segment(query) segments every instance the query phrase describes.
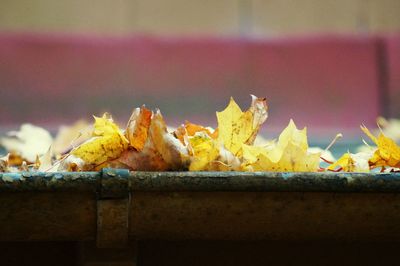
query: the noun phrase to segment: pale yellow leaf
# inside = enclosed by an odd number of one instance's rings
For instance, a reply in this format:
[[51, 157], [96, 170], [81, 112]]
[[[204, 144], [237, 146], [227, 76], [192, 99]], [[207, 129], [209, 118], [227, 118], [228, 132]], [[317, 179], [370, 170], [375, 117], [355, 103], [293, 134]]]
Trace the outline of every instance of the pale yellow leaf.
[[60, 127], [52, 145], [53, 149], [55, 155], [60, 155], [65, 153], [69, 151], [77, 145], [82, 143], [90, 138], [93, 130], [90, 124], [83, 120], [80, 120], [69, 126], [62, 126]]
[[94, 167], [108, 161], [119, 157], [122, 153], [122, 152], [128, 148], [128, 141], [122, 133], [121, 131], [108, 114], [104, 114], [101, 118], [95, 116], [95, 122], [94, 126], [93, 137], [76, 148], [71, 152], [71, 154], [83, 160], [86, 164]]
[[52, 146], [50, 146], [47, 152], [43, 155], [38, 158], [39, 166], [37, 170], [43, 172], [48, 172], [52, 169], [53, 165], [52, 158], [53, 151]]
[[46, 153], [53, 141], [52, 137], [48, 131], [40, 127], [35, 126], [31, 124], [23, 124], [19, 131], [15, 131], [9, 132], [7, 137], [0, 138], [0, 146], [2, 146], [9, 152], [21, 156], [25, 160], [31, 163], [35, 162], [36, 156], [40, 156]]
[[284, 147], [290, 142], [304, 150], [308, 150], [307, 131], [306, 127], [301, 130], [298, 130], [293, 120], [291, 119], [288, 125], [282, 132], [279, 137], [278, 144], [279, 146]]

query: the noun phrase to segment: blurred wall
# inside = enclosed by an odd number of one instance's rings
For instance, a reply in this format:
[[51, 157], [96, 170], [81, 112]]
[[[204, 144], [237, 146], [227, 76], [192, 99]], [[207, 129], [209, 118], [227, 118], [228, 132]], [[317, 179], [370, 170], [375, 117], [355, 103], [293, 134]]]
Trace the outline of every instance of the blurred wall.
[[[355, 129], [359, 134], [358, 124], [375, 125], [375, 118], [379, 115], [399, 116], [400, 83], [399, 78], [400, 37], [392, 33], [400, 28], [400, 0], [197, 0], [0, 0], [0, 126], [29, 122], [47, 125], [68, 122], [107, 110], [124, 121], [132, 107], [146, 103], [149, 108], [159, 107], [172, 124], [178, 124], [186, 119], [205, 124], [215, 120], [215, 110], [222, 110], [231, 95], [244, 107], [248, 104], [250, 93], [270, 98], [270, 114], [269, 125], [281, 129], [291, 117], [301, 126], [308, 125], [326, 130], [328, 136]], [[304, 37], [271, 37], [303, 34], [312, 35]], [[142, 33], [158, 35], [164, 36], [143, 36]], [[263, 38], [250, 38], [257, 35]]]
[[220, 0], [216, 1], [206, 0], [71, 0], [0, 0], [0, 30], [83, 32], [91, 32], [101, 34], [147, 33], [162, 34], [205, 34], [244, 35], [249, 34], [265, 36], [273, 35], [330, 32], [350, 33], [361, 32], [377, 33], [394, 31], [400, 29], [400, 0]]

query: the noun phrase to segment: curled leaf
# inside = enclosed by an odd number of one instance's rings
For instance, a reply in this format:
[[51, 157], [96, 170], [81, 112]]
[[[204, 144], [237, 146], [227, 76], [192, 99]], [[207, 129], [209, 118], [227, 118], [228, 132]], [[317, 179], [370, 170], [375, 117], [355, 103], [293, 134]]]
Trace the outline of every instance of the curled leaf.
[[146, 144], [141, 152], [134, 150], [127, 150], [122, 153], [120, 157], [114, 160], [109, 163], [108, 167], [125, 168], [136, 171], [164, 171], [169, 170], [169, 165], [164, 161], [162, 157], [157, 151], [153, 145], [147, 142]]
[[186, 164], [188, 160], [188, 153], [187, 149], [179, 140], [174, 137], [174, 135], [168, 132], [166, 124], [159, 110], [157, 111], [152, 119], [149, 132], [150, 133], [151, 141], [153, 142], [154, 146], [165, 162], [169, 165], [171, 170], [178, 169], [182, 169], [182, 166]]
[[146, 140], [142, 149], [141, 150], [131, 149], [123, 152], [120, 157], [110, 163], [111, 166], [115, 165], [124, 166], [132, 170], [153, 171], [178, 170], [182, 170], [187, 168], [188, 160], [188, 150], [174, 135], [168, 132], [165, 122], [160, 112], [158, 110], [151, 118], [151, 122], [148, 131]]
[[180, 140], [182, 144], [187, 145], [187, 141], [186, 138], [190, 136], [194, 136], [197, 132], [203, 132], [207, 134], [210, 138], [215, 139], [218, 137], [218, 130], [219, 129], [215, 130], [209, 127], [203, 127], [203, 126], [186, 121], [184, 125], [182, 125], [179, 127], [174, 131], [174, 135]]
[[136, 108], [133, 112], [128, 122], [125, 135], [129, 142], [129, 145], [138, 151], [140, 151], [143, 149], [148, 137], [148, 133], [151, 122], [152, 113], [153, 112], [143, 106], [140, 108]]

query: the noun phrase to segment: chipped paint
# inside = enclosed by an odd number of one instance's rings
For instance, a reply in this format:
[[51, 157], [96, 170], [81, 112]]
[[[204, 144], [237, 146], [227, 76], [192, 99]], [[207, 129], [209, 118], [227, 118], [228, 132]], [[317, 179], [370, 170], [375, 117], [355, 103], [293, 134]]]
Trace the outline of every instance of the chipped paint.
[[8, 182], [12, 182], [15, 180], [10, 176], [3, 176], [2, 179], [3, 181]]
[[98, 172], [81, 172], [77, 173], [69, 172], [52, 173], [38, 172], [22, 172], [20, 173], [0, 173], [0, 192], [13, 191], [30, 191], [34, 192], [49, 191], [91, 191], [95, 192], [97, 189], [97, 181], [102, 174]]

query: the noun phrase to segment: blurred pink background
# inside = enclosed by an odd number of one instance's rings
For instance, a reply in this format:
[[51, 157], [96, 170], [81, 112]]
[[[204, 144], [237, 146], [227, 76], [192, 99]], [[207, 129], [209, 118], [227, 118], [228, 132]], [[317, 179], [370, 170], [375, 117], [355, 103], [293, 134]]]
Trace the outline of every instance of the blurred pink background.
[[[299, 126], [309, 126], [311, 135], [322, 138], [331, 137], [340, 131], [351, 136], [361, 135], [358, 128], [361, 123], [374, 127], [376, 116], [397, 117], [400, 113], [397, 102], [400, 98], [400, 35], [396, 34], [400, 20], [391, 15], [394, 9], [400, 8], [396, 1], [368, 1], [356, 5], [351, 1], [290, 1], [285, 5], [276, 1], [267, 1], [269, 5], [259, 1], [222, 1], [217, 3], [194, 1], [171, 1], [167, 4], [159, 1], [117, 1], [111, 6], [104, 1], [83, 4], [63, 1], [58, 5], [46, 0], [40, 0], [40, 4], [27, 1], [17, 4], [1, 0], [0, 23], [0, 124], [2, 128], [12, 128], [24, 122], [30, 122], [51, 128], [83, 118], [90, 120], [92, 114], [100, 115], [104, 111], [109, 111], [123, 124], [128, 118], [133, 108], [144, 104], [152, 108], [160, 108], [168, 123], [175, 126], [187, 120], [216, 126], [215, 111], [223, 110], [232, 95], [244, 110], [249, 105], [251, 94], [268, 98], [270, 115], [264, 129], [271, 133], [282, 129], [292, 117]], [[304, 15], [296, 15], [299, 8], [303, 9]]]

